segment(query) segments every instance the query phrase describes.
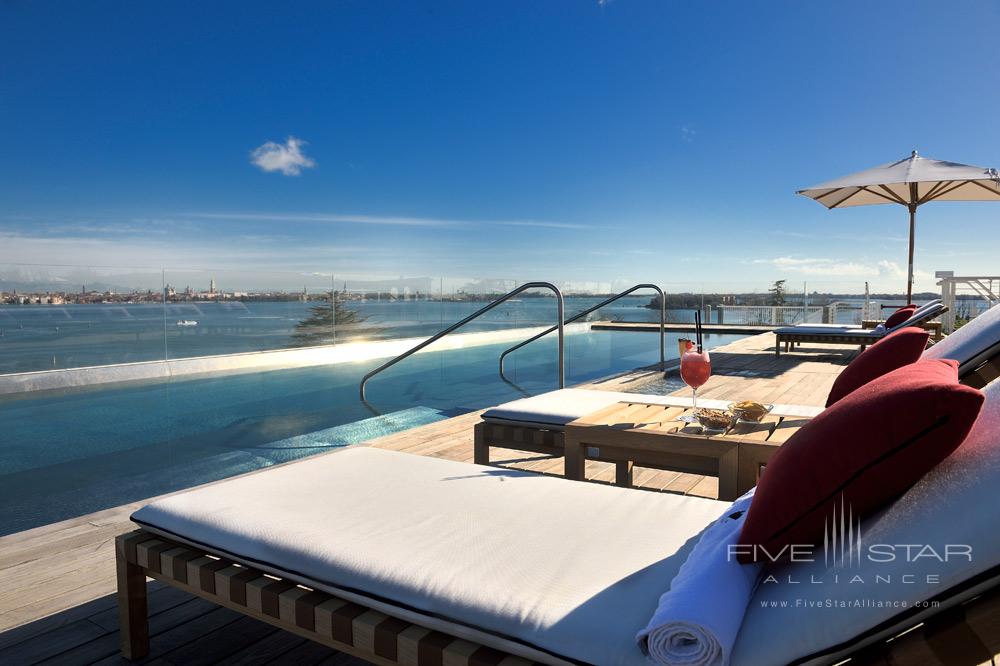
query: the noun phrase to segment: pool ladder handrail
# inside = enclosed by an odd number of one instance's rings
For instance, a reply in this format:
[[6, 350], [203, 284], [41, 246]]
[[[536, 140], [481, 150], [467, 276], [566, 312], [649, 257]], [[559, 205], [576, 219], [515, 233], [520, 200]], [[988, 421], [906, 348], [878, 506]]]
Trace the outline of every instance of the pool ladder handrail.
[[[664, 369], [665, 363], [664, 332], [665, 326], [665, 299], [664, 292], [657, 285], [648, 283], [640, 283], [576, 314], [563, 322], [564, 325], [568, 325], [611, 303], [640, 289], [652, 289], [660, 296], [660, 316], [659, 339], [660, 369]], [[504, 371], [504, 360], [507, 355], [555, 331], [558, 327], [552, 327], [519, 343], [504, 351], [499, 358], [499, 372], [502, 379], [509, 381], [506, 377]]]
[[366, 395], [365, 388], [368, 381], [376, 375], [417, 352], [503, 303], [529, 289], [543, 288], [552, 290], [556, 296], [557, 306], [557, 326], [550, 330], [558, 330], [558, 382], [559, 388], [565, 388], [564, 357], [564, 300], [561, 290], [551, 282], [528, 282], [503, 295], [477, 311], [441, 331], [369, 372], [361, 380], [359, 388], [361, 402], [366, 402]]

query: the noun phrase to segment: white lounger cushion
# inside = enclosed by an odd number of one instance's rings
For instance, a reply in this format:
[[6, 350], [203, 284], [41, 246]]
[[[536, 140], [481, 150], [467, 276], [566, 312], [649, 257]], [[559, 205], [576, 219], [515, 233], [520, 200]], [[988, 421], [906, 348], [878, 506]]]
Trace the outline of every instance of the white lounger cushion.
[[[964, 444], [887, 509], [862, 523], [860, 538], [864, 554], [869, 544], [904, 544], [929, 545], [942, 554], [948, 544], [972, 547], [972, 562], [959, 556], [944, 564], [928, 554], [907, 563], [902, 549], [895, 563], [875, 563], [866, 556], [840, 567], [825, 564], [822, 546], [815, 562], [786, 565], [774, 573], [779, 583], [761, 584], [750, 604], [734, 649], [733, 664], [752, 666], [787, 663], [826, 648], [846, 643], [858, 648], [855, 637], [909, 609], [887, 607], [855, 608], [816, 607], [804, 608], [797, 600], [842, 602], [860, 599], [921, 601], [943, 593], [977, 575], [1000, 566], [1000, 532], [997, 528], [997, 490], [1000, 479], [1000, 382], [993, 382], [983, 390], [987, 397], [979, 418]], [[770, 601], [788, 603], [786, 608], [762, 606]], [[927, 575], [940, 575], [940, 583], [928, 583]], [[875, 575], [892, 577], [890, 582], [875, 582]], [[847, 582], [855, 575], [863, 577], [864, 584]], [[800, 583], [780, 582], [792, 574]], [[840, 574], [840, 583], [832, 582], [833, 574]], [[908, 583], [903, 574], [913, 575]], [[823, 583], [811, 583], [812, 577]]]
[[159, 500], [133, 514], [135, 521], [157, 533], [203, 546], [278, 575], [285, 575], [397, 616], [546, 663], [566, 663], [552, 654], [604, 666], [645, 664], [634, 635], [647, 623], [659, 600], [703, 530], [729, 506], [728, 502], [639, 491], [360, 447], [225, 481]]
[[495, 422], [509, 422], [561, 429], [567, 424], [577, 419], [623, 401], [647, 400], [661, 405], [664, 396], [649, 396], [619, 392], [603, 391], [570, 388], [552, 391], [534, 396], [509, 402], [486, 410], [482, 416], [484, 420]]
[[866, 329], [853, 327], [801, 325], [777, 328], [773, 331], [776, 333], [809, 334], [830, 335], [845, 335], [871, 337], [871, 338], [877, 340], [885, 334], [872, 329]]
[[994, 306], [925, 351], [922, 357], [929, 358], [942, 358], [958, 360], [961, 366], [960, 373], [971, 370], [1000, 351], [1000, 306]]
[[[484, 420], [494, 423], [519, 425], [561, 430], [569, 423], [577, 419], [619, 402], [640, 402], [687, 407], [691, 406], [691, 398], [687, 396], [670, 396], [636, 393], [614, 392], [572, 388], [561, 389], [506, 403], [485, 411], [482, 416]], [[824, 408], [811, 406], [776, 404], [772, 413], [777, 416], [788, 416], [815, 417]], [[700, 408], [726, 409], [732, 401], [700, 398], [698, 402]]]

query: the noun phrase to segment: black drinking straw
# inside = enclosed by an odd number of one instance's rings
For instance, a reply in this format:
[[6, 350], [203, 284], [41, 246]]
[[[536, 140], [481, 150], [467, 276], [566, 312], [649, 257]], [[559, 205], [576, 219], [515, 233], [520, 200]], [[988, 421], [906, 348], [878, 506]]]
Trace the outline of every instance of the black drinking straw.
[[703, 351], [702, 342], [702, 337], [701, 314], [700, 309], [696, 310], [695, 317], [696, 331], [697, 349], [699, 354]]

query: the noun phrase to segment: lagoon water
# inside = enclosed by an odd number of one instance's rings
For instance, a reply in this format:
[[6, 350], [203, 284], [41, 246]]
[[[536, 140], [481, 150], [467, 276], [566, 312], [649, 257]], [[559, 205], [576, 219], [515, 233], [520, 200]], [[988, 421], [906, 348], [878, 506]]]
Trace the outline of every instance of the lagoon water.
[[[214, 302], [151, 304], [121, 304], [0, 306], [0, 374], [279, 349], [291, 346], [296, 324], [308, 317], [310, 308], [323, 304], [316, 302], [231, 302]], [[486, 304], [479, 302], [412, 301], [350, 302], [348, 306], [369, 318], [365, 325], [378, 326], [380, 338], [428, 336]], [[555, 301], [550, 298], [528, 298], [504, 304], [461, 330], [465, 332], [506, 329], [551, 324], [555, 321]], [[606, 319], [629, 321], [657, 321], [658, 313], [645, 307], [651, 296], [628, 297], [594, 314]], [[599, 302], [599, 297], [567, 297], [565, 306], [567, 316]], [[693, 310], [670, 310], [669, 321], [693, 321]], [[185, 320], [197, 322], [196, 326], [178, 325]]]

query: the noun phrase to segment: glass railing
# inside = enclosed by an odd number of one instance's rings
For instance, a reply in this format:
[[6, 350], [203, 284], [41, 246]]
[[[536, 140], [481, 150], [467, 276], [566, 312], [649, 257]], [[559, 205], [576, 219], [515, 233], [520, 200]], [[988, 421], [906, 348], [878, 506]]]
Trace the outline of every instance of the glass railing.
[[[330, 347], [350, 343], [425, 338], [476, 310], [490, 300], [524, 282], [515, 278], [434, 277], [388, 277], [340, 274], [333, 270], [286, 272], [149, 268], [0, 265], [0, 374], [218, 356], [313, 347]], [[690, 324], [700, 309], [705, 323], [748, 327], [816, 323], [855, 324], [877, 317], [894, 302], [864, 296], [864, 282], [787, 282], [735, 283], [664, 282], [667, 324]], [[470, 340], [480, 343], [499, 341], [503, 331], [516, 343], [521, 331], [552, 325], [555, 301], [549, 293], [529, 292], [463, 327], [461, 334], [484, 334]], [[588, 315], [583, 322], [657, 323], [659, 303], [653, 294], [637, 292]], [[571, 316], [638, 282], [622, 281], [600, 283], [556, 282], [565, 294], [566, 316]], [[512, 367], [522, 363], [523, 352], [511, 356]]]
[[[0, 265], [0, 417], [4, 424], [0, 454], [0, 535], [352, 444], [557, 387], [556, 337], [550, 334], [507, 356], [504, 382], [497, 371], [500, 353], [555, 322], [556, 300], [546, 291], [527, 292], [375, 377], [368, 385], [368, 406], [358, 400], [358, 380], [375, 367], [527, 280], [519, 278], [399, 277], [342, 274], [334, 270], [286, 272]], [[777, 294], [773, 284], [664, 283], [667, 316], [666, 359], [676, 360], [678, 335], [686, 337], [697, 310], [715, 327], [704, 338], [710, 349], [756, 331], [733, 328], [833, 317], [838, 322], [860, 321], [865, 301], [863, 283], [785, 283]], [[637, 292], [590, 314], [566, 329], [565, 382], [569, 387], [659, 362], [658, 305], [652, 293]], [[555, 282], [564, 294], [567, 318], [645, 279], [601, 283]], [[651, 326], [598, 326], [602, 322], [647, 323]]]

